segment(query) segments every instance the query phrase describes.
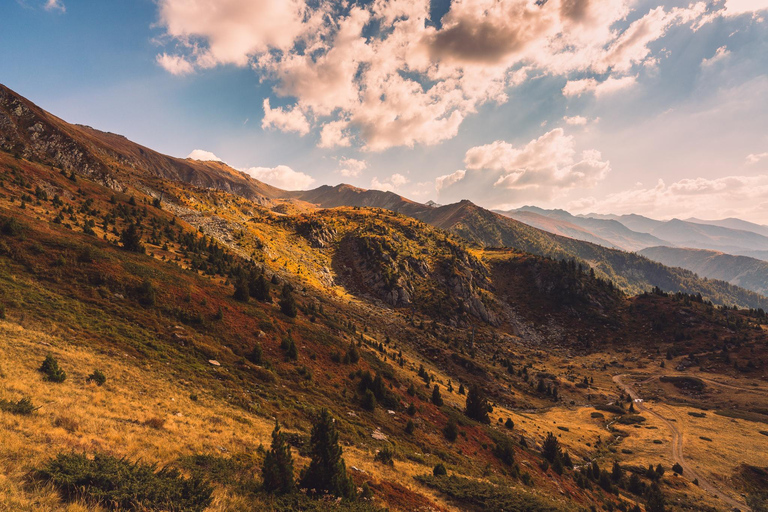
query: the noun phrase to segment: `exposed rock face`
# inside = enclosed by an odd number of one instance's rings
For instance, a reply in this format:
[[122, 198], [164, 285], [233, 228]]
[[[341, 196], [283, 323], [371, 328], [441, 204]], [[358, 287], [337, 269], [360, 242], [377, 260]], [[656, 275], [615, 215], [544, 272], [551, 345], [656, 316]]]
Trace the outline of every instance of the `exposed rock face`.
[[478, 260], [457, 244], [441, 240], [442, 247], [427, 246], [425, 240], [419, 240], [420, 244], [406, 243], [407, 236], [389, 233], [374, 237], [367, 233], [353, 233], [343, 238], [340, 244], [339, 252], [349, 286], [374, 296], [394, 307], [407, 307], [441, 317], [450, 322], [458, 324], [466, 321], [468, 316], [493, 324], [498, 324], [498, 316], [485, 304], [483, 291], [491, 289], [486, 267]]
[[49, 115], [24, 101], [4, 87], [0, 87], [0, 149], [30, 160], [44, 162], [68, 171], [86, 175], [102, 183], [113, 184], [113, 180], [109, 178], [107, 167], [90, 153], [88, 148], [77, 142], [74, 138], [57, 127], [53, 119], [49, 119]]

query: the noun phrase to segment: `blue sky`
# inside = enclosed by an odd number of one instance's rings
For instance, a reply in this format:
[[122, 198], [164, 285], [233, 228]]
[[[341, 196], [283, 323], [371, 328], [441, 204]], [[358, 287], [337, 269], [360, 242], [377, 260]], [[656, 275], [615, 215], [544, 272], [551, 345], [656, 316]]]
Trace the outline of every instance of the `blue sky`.
[[542, 6], [518, 0], [371, 1], [346, 4], [316, 0], [211, 0], [205, 9], [190, 0], [113, 0], [107, 3], [72, 0], [8, 0], [0, 5], [0, 81], [63, 119], [115, 132], [162, 152], [183, 158], [198, 148], [277, 186], [302, 188], [346, 182], [366, 188], [389, 189], [418, 200], [444, 203], [466, 198], [488, 207], [509, 208], [529, 204], [587, 212], [639, 213], [661, 218], [694, 216], [708, 218], [736, 216], [768, 224], [768, 1], [732, 0], [712, 4], [611, 0], [550, 0]]

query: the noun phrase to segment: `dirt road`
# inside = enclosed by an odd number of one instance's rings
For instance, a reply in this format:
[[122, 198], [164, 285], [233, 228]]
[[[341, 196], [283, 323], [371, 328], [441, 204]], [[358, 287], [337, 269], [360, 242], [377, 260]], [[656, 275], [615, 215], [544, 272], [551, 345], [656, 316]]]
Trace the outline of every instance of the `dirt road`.
[[[675, 462], [679, 463], [683, 470], [683, 475], [692, 481], [696, 479], [698, 480], [699, 487], [713, 495], [717, 496], [723, 503], [731, 507], [744, 511], [749, 511], [750, 509], [746, 504], [739, 502], [722, 492], [710, 482], [702, 476], [692, 467], [685, 461], [683, 454], [683, 436], [675, 424], [665, 417], [649, 408], [643, 401], [637, 402], [641, 398], [633, 387], [621, 380], [632, 375], [615, 375], [612, 380], [628, 393], [635, 403], [635, 407], [640, 411], [645, 412], [655, 417], [664, 423], [672, 433], [672, 457]], [[654, 379], [650, 378], [644, 382]]]

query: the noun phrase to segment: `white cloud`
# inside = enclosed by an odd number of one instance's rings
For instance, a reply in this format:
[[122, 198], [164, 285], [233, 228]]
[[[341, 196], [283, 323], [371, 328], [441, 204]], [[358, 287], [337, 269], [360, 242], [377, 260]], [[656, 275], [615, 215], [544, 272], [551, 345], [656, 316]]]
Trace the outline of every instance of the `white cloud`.
[[615, 92], [632, 86], [636, 84], [637, 80], [637, 76], [627, 76], [618, 78], [610, 77], [603, 82], [599, 82], [592, 78], [576, 80], [569, 80], [564, 87], [562, 92], [566, 96], [580, 96], [586, 93], [594, 93], [596, 97]]
[[64, 4], [61, 0], [46, 0], [45, 7], [44, 5], [45, 10], [50, 11], [58, 11], [62, 13], [66, 12], [66, 8]]
[[716, 179], [700, 178], [689, 178], [676, 181], [669, 185], [660, 179], [654, 187], [646, 188], [639, 184], [634, 188], [611, 194], [601, 200], [587, 198], [570, 203], [568, 207], [581, 212], [593, 211], [600, 213], [641, 213], [661, 218], [700, 216], [708, 218], [723, 216], [739, 216], [747, 218], [765, 218], [765, 213], [761, 200], [768, 196], [768, 174], [755, 176], [728, 176]]
[[746, 163], [750, 165], [756, 164], [757, 163], [764, 159], [768, 159], [768, 152], [764, 152], [764, 153], [753, 154], [749, 154], [746, 159]]
[[394, 191], [405, 184], [409, 183], [409, 179], [403, 175], [398, 173], [390, 175], [390, 177], [382, 181], [379, 180], [378, 177], [373, 177], [371, 183], [370, 188], [385, 191]]
[[725, 5], [725, 16], [735, 16], [748, 13], [756, 13], [756, 12], [768, 10], [768, 0], [726, 0]]
[[586, 125], [588, 121], [586, 117], [580, 116], [564, 116], [563, 120], [569, 125], [573, 125], [577, 126], [582, 125]]
[[295, 132], [302, 136], [307, 134], [311, 129], [306, 117], [297, 106], [286, 109], [280, 107], [272, 109], [268, 98], [263, 100], [264, 116], [262, 122], [262, 128], [274, 128], [286, 132]]
[[[381, 151], [395, 146], [434, 145], [456, 136], [463, 121], [488, 102], [505, 103], [512, 88], [537, 72], [567, 78], [563, 93], [569, 97], [593, 92], [597, 98], [635, 85], [638, 69], [658, 62], [651, 48], [672, 27], [688, 23], [694, 27], [714, 18], [702, 1], [683, 8], [656, 7], [628, 24], [622, 22], [638, 14], [635, 0], [461, 0], [452, 1], [439, 29], [429, 23], [430, 0], [376, 0], [368, 3], [251, 0], [158, 0], [159, 23], [181, 53], [174, 56], [160, 54], [157, 61], [176, 74], [223, 64], [252, 67], [262, 78], [272, 81], [274, 94], [288, 100], [285, 107], [271, 109], [266, 101], [263, 127], [305, 134], [314, 128], [320, 132], [318, 146], [329, 148], [357, 144], [370, 151]], [[767, 0], [726, 0], [758, 6]]]
[[717, 49], [715, 53], [712, 57], [708, 59], [706, 58], [702, 60], [701, 66], [707, 68], [705, 67], [710, 67], [726, 59], [731, 53], [726, 46], [722, 46]]
[[466, 175], [466, 170], [458, 170], [451, 174], [440, 176], [436, 179], [435, 184], [435, 188], [438, 192], [444, 188], [449, 187], [462, 180]]
[[217, 161], [221, 162], [222, 160], [213, 153], [209, 151], [199, 149], [195, 149], [185, 158], [202, 161]]
[[362, 171], [366, 169], [367, 165], [365, 161], [350, 158], [342, 157], [339, 162], [339, 168], [338, 173], [345, 177], [356, 177], [360, 175]]
[[610, 163], [603, 159], [599, 151], [592, 149], [578, 151], [573, 137], [565, 134], [563, 128], [556, 128], [522, 146], [517, 146], [505, 141], [498, 141], [469, 149], [466, 153], [464, 162], [467, 169], [437, 178], [436, 188], [441, 199], [452, 200], [463, 198], [473, 198], [493, 207], [509, 204], [523, 198], [530, 200], [548, 200], [573, 189], [592, 187], [604, 179], [610, 171]]
[[279, 165], [273, 168], [261, 167], [253, 167], [243, 170], [253, 177], [270, 185], [286, 190], [307, 190], [316, 180], [309, 175], [295, 171], [289, 167], [284, 165]]
[[156, 56], [156, 62], [167, 71], [172, 74], [177, 76], [189, 74], [194, 71], [193, 65], [182, 56], [174, 55], [169, 55], [165, 53]]

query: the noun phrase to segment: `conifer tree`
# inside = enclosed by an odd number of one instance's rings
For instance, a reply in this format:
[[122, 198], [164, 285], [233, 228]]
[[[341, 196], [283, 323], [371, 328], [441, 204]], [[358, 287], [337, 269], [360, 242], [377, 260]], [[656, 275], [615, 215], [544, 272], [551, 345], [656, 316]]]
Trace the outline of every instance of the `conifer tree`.
[[465, 412], [467, 416], [479, 422], [488, 424], [490, 423], [489, 410], [489, 405], [487, 399], [479, 387], [472, 385], [467, 396]]
[[251, 273], [248, 284], [249, 294], [252, 298], [262, 302], [271, 302], [270, 289], [270, 282], [265, 278], [263, 270], [258, 275], [255, 271]]
[[282, 287], [281, 298], [279, 304], [282, 313], [289, 317], [293, 318], [297, 316], [297, 308], [295, 300], [292, 293], [292, 287], [287, 283]]
[[339, 437], [334, 424], [334, 419], [327, 410], [323, 409], [318, 416], [312, 429], [310, 441], [310, 447], [311, 461], [309, 465], [303, 472], [301, 486], [319, 493], [326, 493], [345, 498], [353, 499], [355, 492], [355, 487], [347, 473], [346, 466], [342, 454], [342, 449], [339, 443]]
[[280, 429], [279, 423], [276, 421], [274, 429], [272, 433], [272, 442], [270, 450], [267, 453], [262, 468], [262, 473], [264, 489], [269, 493], [282, 494], [286, 494], [292, 492], [295, 488], [293, 469], [293, 461], [291, 452]]
[[439, 407], [443, 405], [443, 400], [440, 393], [439, 386], [436, 384], [433, 389], [431, 400], [433, 404]]

